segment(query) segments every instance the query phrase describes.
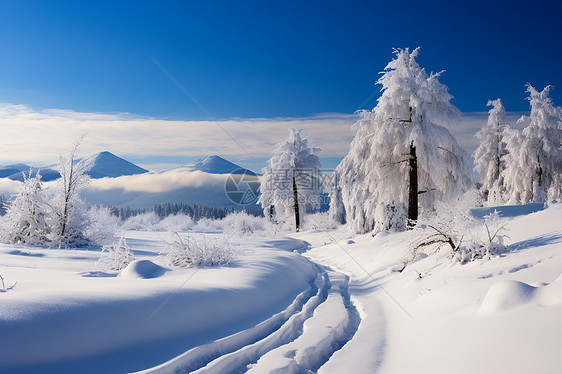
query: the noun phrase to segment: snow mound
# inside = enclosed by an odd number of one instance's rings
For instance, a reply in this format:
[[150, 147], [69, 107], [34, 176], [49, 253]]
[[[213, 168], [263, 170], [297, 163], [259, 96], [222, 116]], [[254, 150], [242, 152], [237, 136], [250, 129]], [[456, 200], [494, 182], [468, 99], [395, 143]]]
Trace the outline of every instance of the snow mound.
[[557, 279], [548, 285], [540, 287], [534, 287], [528, 284], [519, 281], [509, 280], [499, 282], [492, 285], [486, 294], [480, 307], [479, 312], [483, 314], [496, 314], [520, 306], [533, 302], [542, 306], [554, 305], [562, 302], [562, 274]]
[[166, 269], [156, 264], [149, 260], [136, 260], [132, 262], [119, 274], [121, 277], [132, 278], [150, 279], [159, 277], [163, 275], [166, 271]]

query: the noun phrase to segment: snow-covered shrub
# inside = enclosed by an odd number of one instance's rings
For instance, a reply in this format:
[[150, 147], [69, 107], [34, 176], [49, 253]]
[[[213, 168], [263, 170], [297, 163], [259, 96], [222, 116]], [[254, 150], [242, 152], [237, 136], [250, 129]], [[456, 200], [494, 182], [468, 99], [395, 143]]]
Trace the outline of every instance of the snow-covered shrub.
[[456, 199], [453, 204], [438, 204], [436, 211], [423, 214], [419, 224], [412, 234], [412, 253], [410, 261], [416, 258], [421, 251], [430, 254], [445, 250], [449, 258], [454, 262], [464, 263], [497, 255], [505, 251], [502, 234], [506, 221], [496, 212], [487, 216], [482, 220], [474, 219], [468, 209], [477, 205], [480, 196], [476, 190], [471, 190]]
[[496, 211], [484, 217], [484, 221], [480, 222], [476, 221], [471, 230], [468, 240], [455, 251], [451, 253], [451, 258], [453, 262], [468, 263], [480, 259], [489, 259], [493, 256], [498, 255], [506, 251], [503, 241], [505, 235], [502, 234], [507, 221], [499, 216], [499, 213]]
[[154, 231], [155, 226], [159, 225], [160, 221], [159, 217], [153, 212], [148, 212], [146, 213], [140, 214], [129, 218], [123, 223], [122, 228], [125, 230], [133, 230]]
[[166, 266], [174, 268], [182, 267], [201, 266], [201, 267], [226, 265], [231, 261], [234, 255], [234, 249], [228, 241], [224, 238], [209, 238], [204, 235], [190, 236], [183, 238], [176, 233], [172, 241], [166, 243], [164, 250], [161, 253], [165, 258], [167, 262]]
[[101, 269], [105, 271], [119, 271], [123, 269], [130, 263], [135, 259], [133, 254], [124, 237], [121, 237], [116, 244], [108, 245], [102, 247], [102, 252], [100, 258], [96, 264], [96, 267]]
[[[408, 201], [410, 146], [415, 146], [417, 159], [417, 176], [419, 187], [419, 205], [426, 210], [434, 209], [437, 202], [454, 197], [469, 189], [472, 185], [468, 156], [445, 127], [458, 122], [461, 112], [449, 102], [452, 98], [446, 86], [439, 82], [440, 73], [428, 75], [415, 61], [419, 53], [419, 48], [411, 52], [407, 49], [395, 49], [395, 58], [388, 64], [377, 83], [381, 85], [383, 92], [376, 107], [371, 111], [363, 111], [356, 125], [357, 133], [351, 144], [349, 152], [336, 169], [341, 191], [341, 197], [348, 226], [353, 232], [361, 233], [391, 229], [401, 229], [407, 225], [405, 212]], [[341, 210], [342, 206], [333, 206]]]
[[259, 233], [266, 233], [272, 231], [272, 224], [267, 218], [251, 215], [245, 212], [235, 212], [229, 214], [218, 223], [222, 226], [222, 231], [229, 234], [241, 236], [252, 235]]
[[191, 230], [195, 224], [194, 220], [190, 216], [180, 213], [168, 216], [161, 220], [155, 227], [158, 231], [177, 232], [183, 232]]
[[33, 177], [30, 170], [29, 175], [23, 174], [23, 182], [17, 195], [7, 206], [6, 214], [0, 219], [1, 225], [0, 237], [3, 242], [14, 244], [45, 244], [48, 240], [49, 227], [47, 221], [46, 202], [39, 172]]
[[335, 221], [333, 216], [328, 212], [324, 212], [320, 213], [310, 214], [305, 216], [303, 224], [303, 230], [332, 230], [338, 228], [341, 224]]
[[111, 243], [114, 239], [115, 232], [118, 230], [120, 222], [119, 223], [119, 218], [112, 214], [109, 208], [101, 206], [93, 206], [88, 209], [87, 215], [89, 223], [84, 231], [84, 237], [92, 244], [102, 245]]
[[321, 149], [308, 147], [308, 139], [301, 137], [301, 130], [290, 128], [288, 137], [282, 142], [276, 145], [266, 167], [262, 170], [263, 174], [260, 181], [260, 196], [258, 201], [262, 208], [266, 217], [271, 216], [271, 206], [273, 206], [273, 217], [275, 221], [282, 223], [291, 221], [295, 223], [294, 180], [298, 193], [299, 216], [303, 217], [308, 206], [314, 209], [319, 207], [319, 195], [322, 191], [322, 185], [319, 172], [321, 165], [317, 154]]
[[500, 98], [489, 101], [487, 105], [493, 107], [489, 112], [488, 121], [476, 135], [480, 141], [480, 145], [473, 153], [475, 164], [475, 170], [480, 174], [482, 185], [480, 190], [487, 201], [492, 204], [505, 202], [506, 189], [504, 180], [505, 160], [507, 153], [506, 144], [504, 139], [504, 135], [509, 127], [505, 122], [505, 111]]
[[212, 219], [204, 217], [198, 220], [193, 227], [193, 232], [210, 233], [218, 233], [223, 231], [223, 227], [219, 219]]

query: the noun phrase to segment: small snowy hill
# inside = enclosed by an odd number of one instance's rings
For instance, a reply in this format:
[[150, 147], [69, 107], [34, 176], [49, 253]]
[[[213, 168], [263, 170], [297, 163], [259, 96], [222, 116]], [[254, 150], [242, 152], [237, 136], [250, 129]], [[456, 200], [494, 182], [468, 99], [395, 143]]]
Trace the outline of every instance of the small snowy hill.
[[109, 177], [113, 178], [121, 176], [147, 173], [149, 171], [142, 168], [107, 151], [104, 151], [89, 157], [89, 160], [93, 163], [91, 168], [87, 173], [90, 177], [95, 179], [100, 178]]
[[60, 175], [57, 171], [53, 169], [48, 167], [44, 168], [32, 167], [28, 165], [21, 163], [16, 164], [0, 166], [0, 178], [7, 178], [19, 181], [23, 181], [23, 174], [28, 175], [31, 169], [33, 176], [38, 171], [40, 172], [43, 181], [51, 181], [56, 179], [60, 177]]
[[186, 169], [196, 171], [200, 171], [212, 174], [243, 174], [247, 170], [217, 155], [211, 155], [197, 160], [193, 162], [186, 165]]

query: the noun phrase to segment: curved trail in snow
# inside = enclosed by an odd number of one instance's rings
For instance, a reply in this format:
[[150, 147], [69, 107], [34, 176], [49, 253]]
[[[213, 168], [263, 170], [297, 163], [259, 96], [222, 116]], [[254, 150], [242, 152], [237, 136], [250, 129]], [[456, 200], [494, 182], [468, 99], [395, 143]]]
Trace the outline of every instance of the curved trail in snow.
[[333, 355], [348, 343], [356, 333], [361, 322], [361, 317], [349, 294], [349, 276], [314, 263], [318, 275], [307, 289], [300, 293], [287, 308], [253, 327], [204, 345], [196, 347], [156, 367], [145, 370], [137, 373], [254, 373], [305, 373], [316, 372], [329, 362]]

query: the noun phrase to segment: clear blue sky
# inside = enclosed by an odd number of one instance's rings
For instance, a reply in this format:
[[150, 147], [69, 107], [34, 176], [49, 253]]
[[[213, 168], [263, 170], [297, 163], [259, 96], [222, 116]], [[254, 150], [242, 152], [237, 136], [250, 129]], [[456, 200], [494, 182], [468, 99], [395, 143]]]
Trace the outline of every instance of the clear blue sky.
[[[148, 56], [153, 54], [216, 118], [302, 116], [324, 112], [352, 113], [374, 90], [378, 73], [392, 57], [391, 47], [423, 47], [420, 62], [429, 71], [447, 70], [442, 81], [448, 85], [458, 107], [465, 112], [484, 111], [487, 99], [501, 97], [508, 111], [528, 110], [523, 86], [527, 81], [540, 88], [553, 83], [555, 104], [562, 105], [562, 7], [558, 1], [490, 2], [469, 1], [464, 6], [460, 2], [342, 1], [50, 1], [1, 0], [0, 5], [0, 101], [42, 108], [62, 108], [92, 112], [128, 112], [160, 118], [206, 119], [207, 115], [185, 96], [155, 65]], [[376, 97], [365, 106], [373, 108]]]

